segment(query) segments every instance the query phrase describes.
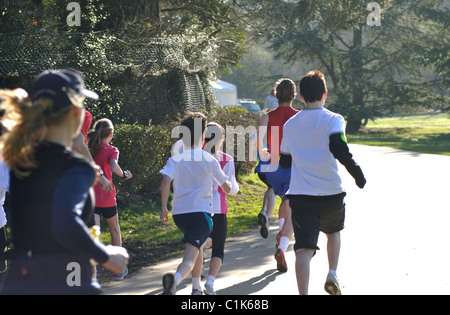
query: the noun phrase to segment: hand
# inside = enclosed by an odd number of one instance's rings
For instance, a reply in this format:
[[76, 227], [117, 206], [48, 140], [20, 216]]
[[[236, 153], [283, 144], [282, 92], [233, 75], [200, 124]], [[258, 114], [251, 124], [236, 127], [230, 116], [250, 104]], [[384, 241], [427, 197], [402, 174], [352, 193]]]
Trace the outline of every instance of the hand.
[[124, 171], [123, 172], [123, 173], [125, 180], [128, 180], [132, 178], [133, 177], [132, 173], [128, 170]]
[[98, 181], [100, 183], [101, 187], [105, 192], [109, 193], [113, 191], [113, 187], [111, 183], [105, 176], [101, 176]]
[[102, 264], [102, 266], [117, 275], [118, 274], [123, 271], [126, 266], [128, 265], [129, 257], [129, 256], [125, 248], [116, 246], [108, 246], [107, 245], [106, 250], [109, 256], [109, 260], [106, 262]]
[[269, 153], [268, 148], [264, 148], [261, 153], [260, 156], [262, 160], [266, 160], [270, 159], [270, 151]]
[[356, 185], [361, 189], [363, 189], [365, 186], [367, 182], [365, 178], [363, 177], [362, 179], [356, 180]]
[[160, 216], [160, 220], [164, 223], [167, 223], [169, 221], [168, 212], [167, 208], [163, 208]]

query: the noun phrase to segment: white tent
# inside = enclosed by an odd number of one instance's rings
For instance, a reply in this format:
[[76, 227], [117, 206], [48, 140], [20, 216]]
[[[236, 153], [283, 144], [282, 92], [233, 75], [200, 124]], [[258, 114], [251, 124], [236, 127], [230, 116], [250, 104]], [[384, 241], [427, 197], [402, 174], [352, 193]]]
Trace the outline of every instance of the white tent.
[[221, 106], [236, 106], [238, 101], [237, 94], [237, 89], [236, 85], [231, 84], [224, 81], [218, 80], [219, 81], [214, 81], [210, 82], [210, 84], [216, 97], [218, 100], [218, 105]]

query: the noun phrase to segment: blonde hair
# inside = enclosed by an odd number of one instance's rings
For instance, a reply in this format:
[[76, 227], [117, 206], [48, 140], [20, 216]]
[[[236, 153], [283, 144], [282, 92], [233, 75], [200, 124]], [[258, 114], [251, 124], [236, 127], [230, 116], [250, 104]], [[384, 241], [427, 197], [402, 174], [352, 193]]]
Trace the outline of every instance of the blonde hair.
[[110, 119], [105, 118], [99, 120], [95, 122], [94, 127], [93, 126], [94, 131], [89, 134], [88, 146], [91, 154], [94, 158], [97, 154], [102, 140], [105, 139], [111, 135], [111, 133], [114, 129], [113, 125]]
[[18, 178], [23, 178], [29, 176], [32, 170], [38, 167], [35, 157], [35, 149], [44, 138], [47, 130], [47, 126], [59, 123], [65, 118], [72, 107], [65, 108], [56, 113], [44, 113], [45, 108], [52, 105], [52, 100], [45, 98], [41, 98], [34, 102], [29, 97], [26, 91], [22, 89], [14, 90], [0, 90], [0, 109], [5, 111], [2, 119], [2, 123], [6, 130], [0, 139], [0, 153], [3, 159]]

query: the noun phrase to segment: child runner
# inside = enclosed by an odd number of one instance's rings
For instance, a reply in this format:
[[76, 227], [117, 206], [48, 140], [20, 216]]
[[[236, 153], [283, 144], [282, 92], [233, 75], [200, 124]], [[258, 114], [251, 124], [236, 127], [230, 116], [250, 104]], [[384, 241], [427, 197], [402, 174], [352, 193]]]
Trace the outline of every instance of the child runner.
[[[249, 136], [249, 160], [247, 164], [247, 169], [252, 169], [257, 156], [258, 163], [255, 168], [255, 172], [258, 176], [261, 181], [268, 187], [264, 195], [262, 208], [258, 216], [258, 225], [261, 225], [260, 234], [261, 236], [266, 239], [268, 238], [270, 220], [276, 205], [276, 196], [272, 187], [268, 182], [265, 173], [261, 169], [262, 165], [270, 164], [270, 158], [263, 160], [260, 155], [258, 151], [257, 142], [257, 132]], [[256, 157], [254, 156], [256, 151]]]
[[292, 221], [290, 220], [291, 212], [288, 200], [285, 195], [289, 187], [290, 175], [290, 170], [286, 170], [278, 166], [281, 141], [283, 134], [283, 129], [285, 122], [298, 113], [298, 110], [292, 108], [292, 102], [296, 96], [296, 87], [294, 82], [289, 79], [280, 79], [276, 85], [276, 96], [279, 103], [279, 107], [261, 116], [260, 123], [260, 130], [262, 133], [258, 135], [260, 144], [266, 136], [271, 159], [270, 165], [264, 165], [267, 181], [273, 187], [275, 194], [283, 198], [279, 210], [279, 215], [280, 221], [284, 223], [277, 237], [276, 252], [274, 256], [277, 263], [277, 269], [281, 272], [285, 272], [288, 270], [285, 258], [285, 253], [289, 245], [290, 240], [293, 234]]
[[[203, 258], [202, 249], [204, 244], [212, 229], [212, 221], [211, 217], [213, 200], [212, 191], [215, 180], [226, 194], [231, 192], [231, 184], [222, 170], [218, 161], [210, 154], [202, 150], [204, 134], [206, 127], [206, 117], [200, 113], [189, 114], [181, 124], [182, 137], [185, 147], [183, 153], [171, 157], [161, 172], [164, 176], [161, 185], [161, 193], [162, 209], [160, 218], [164, 224], [169, 221], [167, 205], [169, 199], [170, 187], [173, 180], [173, 187], [172, 212], [174, 221], [177, 226], [184, 234], [185, 252], [181, 263], [174, 274], [165, 274], [162, 279], [164, 291], [162, 295], [175, 295], [179, 283], [188, 276], [191, 271], [196, 275], [201, 275]], [[192, 269], [196, 264], [196, 270]]]
[[343, 164], [356, 181], [357, 187], [364, 188], [366, 181], [360, 167], [353, 160], [346, 142], [345, 129], [345, 121], [343, 117], [324, 108], [327, 92], [325, 77], [323, 73], [317, 70], [310, 72], [301, 79], [300, 86], [301, 99], [307, 107], [288, 121], [285, 125], [281, 149], [280, 166], [288, 168], [292, 167], [291, 181], [288, 193], [292, 209], [292, 219], [295, 231], [296, 271], [299, 294], [308, 294], [310, 262], [316, 251], [319, 231], [323, 232], [327, 235], [328, 241], [327, 249], [329, 265], [329, 271], [324, 288], [329, 294], [336, 295], [341, 294], [336, 274], [341, 243], [340, 232], [344, 227], [345, 215], [345, 209], [344, 198], [346, 194], [342, 187], [342, 182], [338, 172], [336, 159]]
[[[223, 262], [224, 256], [224, 250], [227, 233], [227, 220], [228, 206], [225, 192], [215, 182], [213, 188], [213, 229], [210, 237], [212, 241], [212, 249], [211, 260], [209, 268], [209, 274], [206, 281], [204, 293], [207, 295], [215, 295], [214, 286], [215, 280]], [[205, 139], [206, 145], [204, 150], [213, 155], [219, 162], [222, 169], [227, 176], [231, 184], [231, 190], [228, 194], [236, 194], [240, 189], [235, 177], [235, 167], [233, 159], [230, 155], [220, 151], [224, 140], [225, 132], [223, 127], [216, 123], [209, 123], [207, 126]], [[200, 281], [200, 274], [193, 274], [193, 294], [201, 292]]]
[[[113, 173], [118, 176], [127, 180], [132, 178], [131, 172], [127, 170], [123, 171], [118, 163], [119, 157], [119, 150], [115, 147], [109, 144], [113, 137], [114, 129], [112, 122], [108, 119], [100, 119], [94, 125], [94, 131], [89, 134], [89, 150], [96, 164], [101, 167], [101, 172], [111, 183], [113, 188], [111, 192], [107, 192], [101, 188], [100, 182], [94, 187], [96, 199], [94, 215], [95, 224], [100, 227], [100, 214], [104, 217], [111, 233], [111, 242], [113, 246], [122, 246], [122, 241], [119, 223], [116, 195], [116, 189], [111, 178]], [[120, 274], [114, 277], [115, 280], [120, 281], [128, 274], [128, 269], [126, 266]]]

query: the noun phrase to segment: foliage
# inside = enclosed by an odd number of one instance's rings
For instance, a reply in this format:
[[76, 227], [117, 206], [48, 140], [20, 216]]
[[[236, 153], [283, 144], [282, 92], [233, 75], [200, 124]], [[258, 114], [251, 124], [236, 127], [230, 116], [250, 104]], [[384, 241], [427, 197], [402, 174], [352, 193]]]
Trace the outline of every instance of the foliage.
[[123, 170], [130, 170], [133, 175], [132, 179], [125, 181], [117, 177], [113, 178], [114, 183], [118, 190], [117, 192], [119, 199], [122, 203], [128, 204], [132, 201], [144, 197], [149, 198], [150, 196], [158, 193], [162, 176], [158, 173], [164, 166], [170, 156], [170, 151], [174, 141], [170, 138], [170, 134], [160, 127], [156, 126], [118, 125], [115, 128], [114, 138], [111, 143], [120, 150], [119, 163]]
[[322, 1], [298, 0], [300, 1], [263, 1], [261, 5], [271, 8], [261, 25], [262, 31], [258, 35], [269, 43], [271, 48], [279, 57], [292, 62], [305, 61], [324, 71], [327, 76], [330, 90], [328, 104], [332, 109], [345, 115], [348, 121], [348, 131], [353, 132], [373, 118], [390, 113], [399, 108], [442, 106], [448, 103], [448, 97], [443, 96], [449, 91], [437, 88], [448, 79], [438, 76], [447, 70], [449, 39], [445, 34], [448, 24], [448, 8], [443, 5], [443, 1], [386, 0], [377, 2], [381, 7], [381, 26], [369, 26], [366, 21], [371, 11], [367, 10], [367, 1], [356, 0]]

